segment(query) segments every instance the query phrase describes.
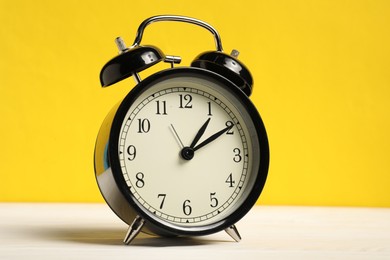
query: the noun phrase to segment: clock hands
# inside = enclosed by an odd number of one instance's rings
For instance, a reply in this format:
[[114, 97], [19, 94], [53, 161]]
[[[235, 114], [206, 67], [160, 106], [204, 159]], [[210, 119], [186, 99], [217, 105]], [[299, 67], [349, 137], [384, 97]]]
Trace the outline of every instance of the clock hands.
[[234, 125], [232, 124], [214, 134], [208, 138], [198, 145], [193, 148], [194, 152], [195, 151], [208, 144], [216, 139], [222, 135], [226, 132], [230, 130]]
[[211, 119], [212, 118], [208, 118], [206, 121], [199, 130], [195, 137], [190, 146], [190, 148], [194, 148], [196, 144], [204, 133]]
[[202, 142], [200, 144], [196, 145], [197, 143], [204, 133], [210, 121], [209, 117], [207, 120], [199, 130], [190, 146], [188, 147], [184, 147], [181, 151], [181, 155], [183, 159], [187, 160], [191, 160], [194, 156], [194, 152], [199, 149], [215, 140], [226, 132], [230, 130], [234, 125], [232, 124], [219, 131], [212, 135]]
[[179, 142], [180, 146], [182, 147], [180, 148], [184, 148], [184, 146], [178, 134], [173, 125], [174, 124], [171, 124], [171, 128], [175, 136]]
[[183, 159], [187, 160], [191, 160], [194, 156], [194, 147], [204, 133], [211, 119], [212, 118], [208, 118], [206, 121], [198, 131], [194, 139], [189, 147], [183, 147], [183, 148], [180, 153]]

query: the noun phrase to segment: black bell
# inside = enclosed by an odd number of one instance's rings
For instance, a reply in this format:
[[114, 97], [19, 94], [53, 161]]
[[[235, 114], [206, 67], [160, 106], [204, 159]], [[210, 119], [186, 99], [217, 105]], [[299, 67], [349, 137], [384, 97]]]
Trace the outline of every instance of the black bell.
[[156, 47], [152, 46], [137, 46], [130, 48], [122, 47], [118, 42], [122, 40], [119, 37], [117, 40], [118, 47], [121, 53], [115, 57], [105, 64], [100, 73], [100, 81], [102, 86], [106, 87], [118, 82], [143, 70], [159, 62], [164, 59], [164, 55], [160, 49]]
[[253, 84], [253, 80], [251, 75], [249, 71], [244, 64], [236, 59], [238, 52], [233, 50], [232, 55], [229, 55], [219, 51], [208, 51], [210, 52], [205, 52], [196, 57], [190, 66], [196, 67], [203, 68], [217, 73], [225, 77], [234, 83], [249, 97], [252, 92]]

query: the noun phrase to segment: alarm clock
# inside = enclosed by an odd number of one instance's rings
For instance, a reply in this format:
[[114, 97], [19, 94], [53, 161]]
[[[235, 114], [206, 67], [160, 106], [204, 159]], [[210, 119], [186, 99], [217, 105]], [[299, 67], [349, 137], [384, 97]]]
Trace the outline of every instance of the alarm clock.
[[[108, 114], [101, 126], [96, 142], [94, 156], [95, 175], [101, 194], [113, 212], [129, 226], [123, 243], [128, 244], [141, 232], [161, 236], [198, 236], [210, 234], [224, 230], [236, 241], [240, 241], [241, 237], [235, 225], [255, 205], [265, 184], [269, 165], [269, 147], [266, 131], [262, 120], [256, 108], [249, 98], [253, 88], [252, 76], [246, 66], [237, 57], [239, 52], [234, 50], [231, 54], [224, 54], [219, 33], [208, 23], [189, 17], [170, 15], [161, 15], [148, 18], [140, 24], [133, 45], [127, 47], [121, 38], [115, 39], [120, 54], [110, 60], [102, 69], [100, 75], [101, 86], [106, 87], [131, 76], [135, 79], [136, 85]], [[157, 47], [149, 45], [140, 45], [145, 28], [150, 24], [161, 21], [170, 21], [190, 23], [206, 29], [211, 32], [215, 40], [216, 50], [204, 52], [195, 58], [189, 66], [177, 66], [181, 61], [180, 56], [166, 55]], [[142, 80], [138, 73], [162, 61], [169, 64], [166, 69], [153, 74]]]

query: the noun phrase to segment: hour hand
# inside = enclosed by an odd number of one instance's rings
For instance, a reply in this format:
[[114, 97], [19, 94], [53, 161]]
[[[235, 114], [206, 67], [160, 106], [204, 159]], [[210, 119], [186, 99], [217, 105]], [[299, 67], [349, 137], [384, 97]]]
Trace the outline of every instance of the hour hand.
[[195, 137], [190, 146], [186, 147], [183, 147], [182, 151], [181, 149], [181, 157], [186, 160], [190, 160], [194, 157], [194, 153], [195, 149], [194, 148], [197, 143], [200, 139], [204, 133], [211, 119], [212, 118], [208, 118], [206, 121], [198, 131]]

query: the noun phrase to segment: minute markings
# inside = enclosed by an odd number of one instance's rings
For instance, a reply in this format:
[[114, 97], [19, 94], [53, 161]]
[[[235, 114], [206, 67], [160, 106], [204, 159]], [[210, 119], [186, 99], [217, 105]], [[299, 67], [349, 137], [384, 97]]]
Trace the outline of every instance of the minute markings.
[[[202, 96], [211, 101], [212, 103], [217, 105], [222, 113], [227, 116], [227, 120], [230, 120], [235, 123], [215, 133], [205, 140], [208, 142], [199, 144], [197, 148], [195, 144], [196, 149], [199, 149], [205, 145], [211, 142], [236, 125], [236, 123], [238, 120], [229, 108], [222, 101], [210, 94], [206, 92], [192, 88], [185, 88], [185, 92], [180, 89], [172, 88], [170, 92], [165, 92], [159, 91], [157, 95], [155, 94], [153, 95], [154, 99], [147, 99], [146, 103], [144, 102], [138, 103], [140, 104], [139, 109], [134, 109], [132, 115], [128, 119], [130, 124], [134, 123], [134, 125], [136, 121], [138, 128], [143, 121], [145, 124], [144, 130], [148, 130], [146, 118], [142, 114], [138, 115], [145, 107], [149, 106], [148, 103], [154, 100], [160, 100], [160, 113], [162, 114], [164, 110], [161, 101], [161, 97], [167, 94], [183, 94], [183, 102], [182, 106], [184, 107], [187, 105], [193, 105], [186, 102], [188, 101], [184, 99], [184, 95], [187, 93], [191, 93], [193, 96], [194, 104], [196, 105], [200, 103], [195, 103], [195, 99], [198, 99], [196, 95]], [[143, 205], [146, 205], [150, 212], [156, 214], [156, 216], [162, 216], [161, 218], [169, 220], [172, 222], [183, 223], [189, 223], [200, 222], [206, 219], [209, 219], [227, 209], [231, 203], [235, 200], [240, 189], [235, 190], [232, 194], [228, 195], [228, 198], [224, 198], [221, 202], [221, 206], [213, 211], [209, 211], [205, 214], [196, 215], [196, 216], [186, 218], [179, 215], [175, 216], [171, 214], [165, 214], [167, 213], [154, 208], [158, 204], [152, 206], [148, 203], [152, 202], [145, 197], [143, 200], [142, 192], [138, 193], [137, 188], [133, 185], [131, 188], [138, 196]], [[178, 107], [171, 103], [175, 99], [167, 99], [167, 107], [169, 102], [170, 107], [176, 108]], [[241, 144], [246, 139], [243, 137], [244, 133], [240, 131], [239, 136], [241, 136]], [[142, 118], [140, 122], [137, 122], [138, 117]], [[179, 126], [178, 129], [181, 134], [182, 131], [178, 123]], [[153, 125], [153, 118], [150, 118], [150, 121]], [[140, 186], [141, 182], [140, 180], [138, 186]], [[195, 211], [195, 206], [191, 205], [194, 209]], [[125, 140], [128, 138], [124, 138]]]

